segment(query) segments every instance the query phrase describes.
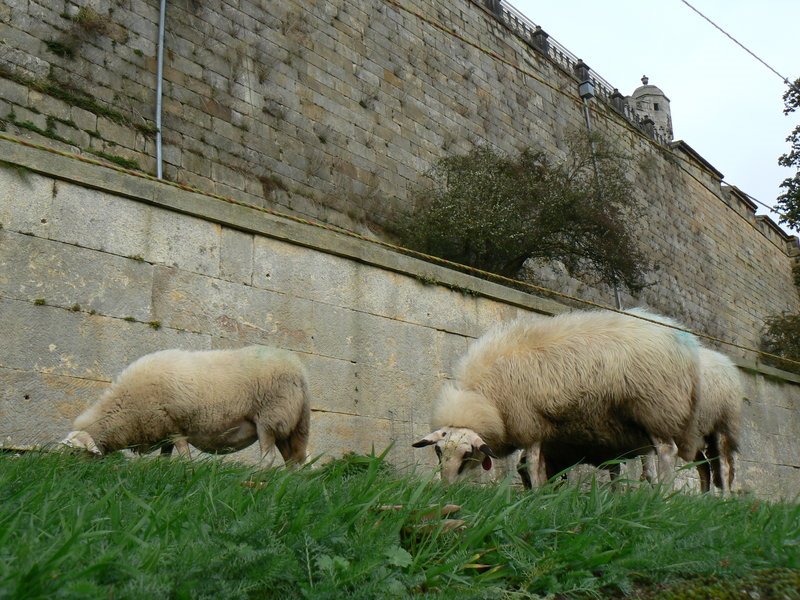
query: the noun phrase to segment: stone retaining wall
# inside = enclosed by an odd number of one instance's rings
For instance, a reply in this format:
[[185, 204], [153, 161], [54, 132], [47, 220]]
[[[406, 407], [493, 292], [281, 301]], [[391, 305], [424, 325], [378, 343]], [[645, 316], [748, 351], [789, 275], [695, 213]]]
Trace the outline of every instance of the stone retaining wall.
[[[258, 205], [269, 206], [377, 236], [386, 236], [399, 217], [411, 210], [410, 194], [424, 172], [440, 157], [467, 151], [476, 144], [490, 144], [510, 153], [531, 145], [557, 159], [564, 157], [566, 134], [584, 126], [576, 76], [535, 49], [486, 10], [483, 2], [418, 0], [356, 0], [261, 2], [246, 0], [171, 0], [167, 5], [163, 136], [165, 178]], [[719, 173], [685, 143], [665, 146], [645, 136], [602, 100], [592, 100], [592, 124], [632, 157], [630, 177], [647, 209], [632, 226], [653, 264], [648, 287], [639, 298], [626, 298], [626, 305], [645, 304], [708, 334], [757, 347], [766, 317], [800, 310], [791, 272], [798, 245], [767, 219], [754, 216], [754, 206], [744, 195], [721, 185]], [[0, 127], [17, 136], [155, 173], [154, 121], [158, 2], [154, 0], [68, 0], [61, 4], [36, 0], [0, 0]], [[538, 283], [611, 305], [611, 290], [576, 281], [550, 266], [533, 272]], [[613, 82], [622, 89], [637, 82]]]
[[[530, 310], [551, 315], [565, 310], [559, 304], [401, 255], [366, 241], [94, 165], [0, 139], [0, 224], [0, 441], [7, 446], [57, 442], [68, 431], [71, 420], [100, 393], [127, 364], [145, 353], [172, 347], [203, 349], [259, 343], [295, 350], [310, 370], [313, 401], [311, 453], [337, 456], [349, 451], [380, 451], [393, 444], [389, 459], [402, 466], [418, 460], [430, 465], [433, 452], [411, 451], [409, 444], [426, 433], [431, 401], [470, 342], [491, 325]], [[740, 464], [740, 486], [768, 497], [796, 495], [800, 488], [800, 457], [796, 441], [800, 432], [800, 377], [739, 360], [747, 381], [744, 436]]]

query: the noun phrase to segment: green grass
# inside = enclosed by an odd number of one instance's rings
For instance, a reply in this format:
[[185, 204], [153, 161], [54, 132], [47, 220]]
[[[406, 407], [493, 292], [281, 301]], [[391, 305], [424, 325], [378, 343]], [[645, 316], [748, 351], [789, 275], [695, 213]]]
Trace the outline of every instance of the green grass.
[[[724, 499], [664, 493], [645, 487], [618, 492], [597, 484], [584, 491], [575, 486], [549, 487], [531, 494], [503, 484], [490, 487], [460, 486], [447, 488], [420, 475], [400, 475], [377, 457], [350, 456], [316, 469], [262, 471], [217, 460], [135, 459], [113, 456], [98, 461], [73, 454], [30, 454], [0, 457], [0, 598], [531, 598], [542, 597], [751, 598], [735, 595], [745, 589], [761, 590], [761, 598], [796, 598], [800, 559], [800, 507], [795, 504], [772, 504], [748, 498]], [[449, 503], [462, 505], [454, 516], [467, 522], [464, 531], [418, 530], [422, 510]], [[379, 511], [380, 505], [404, 505], [400, 511]], [[245, 487], [247, 481], [263, 482], [263, 486]]]
[[89, 149], [86, 151], [105, 160], [113, 163], [130, 170], [142, 170], [137, 161], [97, 150]]

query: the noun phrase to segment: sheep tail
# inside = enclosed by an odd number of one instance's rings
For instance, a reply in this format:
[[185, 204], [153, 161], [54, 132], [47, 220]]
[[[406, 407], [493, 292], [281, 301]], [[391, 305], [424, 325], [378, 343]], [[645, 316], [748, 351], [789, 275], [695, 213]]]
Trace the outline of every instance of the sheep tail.
[[310, 396], [307, 384], [303, 381], [302, 385], [303, 403], [300, 416], [294, 428], [286, 438], [276, 441], [276, 445], [287, 465], [301, 465], [305, 463], [307, 456], [307, 448], [310, 431]]

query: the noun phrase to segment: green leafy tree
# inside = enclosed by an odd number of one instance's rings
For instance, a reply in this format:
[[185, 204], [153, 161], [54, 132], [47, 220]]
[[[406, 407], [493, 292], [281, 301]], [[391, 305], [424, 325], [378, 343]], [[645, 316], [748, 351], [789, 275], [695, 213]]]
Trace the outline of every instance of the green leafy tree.
[[[779, 165], [798, 169], [793, 177], [785, 178], [780, 187], [785, 191], [778, 198], [777, 206], [781, 213], [780, 222], [794, 229], [800, 229], [800, 125], [799, 123], [785, 140], [790, 143], [790, 150], [779, 158]], [[761, 345], [763, 350], [770, 353], [795, 360], [800, 360], [800, 314], [784, 314], [766, 319]], [[783, 97], [784, 105], [784, 114], [788, 115], [800, 109], [800, 78], [789, 84]], [[764, 361], [784, 370], [800, 372], [800, 365], [765, 356]], [[800, 289], [800, 265], [795, 264], [792, 271], [795, 284]]]
[[585, 134], [569, 137], [567, 158], [556, 163], [543, 153], [527, 149], [514, 157], [485, 146], [476, 147], [467, 155], [446, 157], [437, 162], [428, 174], [429, 184], [419, 188], [414, 195], [415, 210], [398, 225], [400, 241], [415, 250], [505, 276], [516, 277], [526, 259], [533, 258], [561, 261], [570, 273], [577, 276], [593, 275], [608, 283], [620, 283], [637, 292], [643, 287], [646, 262], [629, 227], [640, 206], [625, 173], [629, 168], [629, 159], [618, 154], [600, 138], [588, 139]]
[[[781, 166], [798, 169], [795, 175], [784, 180], [780, 186], [784, 191], [778, 198], [778, 206], [782, 214], [780, 222], [788, 225], [794, 229], [800, 229], [800, 125], [799, 123], [785, 140], [790, 143], [790, 150], [781, 156], [778, 161]], [[789, 86], [783, 97], [784, 103], [784, 114], [791, 114], [800, 108], [800, 78]]]

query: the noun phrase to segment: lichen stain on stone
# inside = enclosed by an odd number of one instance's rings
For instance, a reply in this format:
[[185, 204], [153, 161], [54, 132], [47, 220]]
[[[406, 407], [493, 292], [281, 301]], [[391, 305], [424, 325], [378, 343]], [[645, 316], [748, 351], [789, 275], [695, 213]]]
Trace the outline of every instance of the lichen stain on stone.
[[[62, 367], [70, 371], [79, 371], [80, 367], [75, 361], [74, 355], [60, 355], [60, 362]], [[86, 370], [87, 374], [91, 374], [91, 370]]]
[[220, 315], [216, 320], [220, 327], [227, 331], [239, 333], [241, 330], [240, 324], [234, 319], [225, 315]]
[[61, 402], [56, 402], [53, 407], [58, 416], [66, 419], [73, 420], [78, 415], [82, 413], [90, 404], [89, 402], [85, 403], [79, 402], [69, 402], [63, 401]]
[[288, 339], [298, 343], [306, 343], [309, 339], [309, 333], [305, 330], [293, 328], [282, 327], [276, 324], [275, 330], [279, 333], [286, 339]]

